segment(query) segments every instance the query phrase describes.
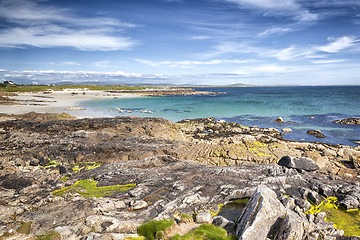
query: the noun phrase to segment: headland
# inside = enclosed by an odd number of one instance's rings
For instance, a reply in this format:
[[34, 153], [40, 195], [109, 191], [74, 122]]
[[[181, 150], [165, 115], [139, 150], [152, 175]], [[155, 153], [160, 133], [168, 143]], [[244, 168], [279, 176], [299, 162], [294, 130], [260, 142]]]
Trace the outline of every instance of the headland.
[[[54, 112], [16, 114], [3, 112], [0, 117], [0, 140], [1, 144], [0, 167], [0, 203], [1, 239], [106, 239], [191, 239], [196, 229], [207, 229], [201, 237], [208, 239], [207, 234], [216, 232], [218, 237], [209, 239], [229, 239], [233, 237], [244, 239], [293, 239], [351, 239], [360, 235], [357, 223], [360, 200], [359, 174], [360, 166], [360, 147], [354, 147], [313, 142], [304, 142], [283, 140], [281, 132], [273, 128], [249, 127], [210, 118], [184, 120], [176, 123], [160, 118], [117, 117], [113, 118], [77, 118], [66, 113], [56, 113], [56, 109], [75, 107], [74, 102], [95, 97], [104, 98], [139, 96], [128, 92], [93, 92], [81, 90], [46, 93], [20, 94], [6, 97], [21, 104], [36, 103], [28, 100], [35, 99], [48, 102], [37, 102], [46, 105], [38, 108], [54, 107]], [[333, 225], [330, 221], [332, 215], [343, 216]], [[325, 206], [334, 206], [327, 216], [323, 211]], [[157, 229], [165, 220], [170, 224], [164, 229]], [[1, 109], [6, 106], [14, 107], [18, 105], [1, 105]], [[350, 220], [343, 220], [350, 216]]]

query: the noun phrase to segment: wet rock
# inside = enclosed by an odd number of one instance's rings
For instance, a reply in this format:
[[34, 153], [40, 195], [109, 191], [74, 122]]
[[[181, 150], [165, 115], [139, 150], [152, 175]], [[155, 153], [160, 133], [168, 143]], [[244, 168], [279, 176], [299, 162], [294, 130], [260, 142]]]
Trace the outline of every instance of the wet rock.
[[20, 190], [33, 184], [33, 179], [32, 179], [28, 177], [20, 176], [24, 174], [11, 173], [13, 174], [8, 174], [1, 176], [0, 177], [0, 186], [5, 187], [3, 188], [9, 189]]
[[284, 121], [282, 117], [278, 117], [274, 122], [283, 123]]
[[360, 123], [360, 118], [349, 118], [345, 119], [337, 120], [333, 121], [334, 123], [347, 124], [355, 124], [359, 125]]
[[284, 128], [283, 127], [282, 132], [287, 133], [293, 132], [292, 131], [292, 129], [290, 128]]
[[40, 162], [38, 159], [32, 158], [29, 163], [30, 166], [38, 166]]
[[260, 185], [255, 192], [252, 198], [250, 199], [238, 221], [237, 222], [236, 235], [240, 237], [238, 238], [244, 240], [251, 239], [266, 239], [267, 236], [270, 230], [279, 218], [285, 216], [286, 211], [284, 206], [277, 200], [276, 193], [267, 187]]
[[303, 157], [299, 157], [283, 156], [278, 163], [281, 167], [282, 166], [289, 168], [292, 168], [300, 170], [311, 171], [315, 171], [321, 168], [312, 160], [313, 159]]
[[326, 138], [326, 136], [319, 130], [308, 130], [306, 133], [310, 135], [312, 135], [318, 138]]
[[222, 216], [214, 216], [212, 224], [215, 224], [213, 225], [218, 226], [225, 229], [229, 232], [233, 232], [235, 227], [235, 222], [231, 221], [228, 219]]
[[39, 165], [44, 166], [46, 166], [50, 161], [48, 157], [42, 156], [44, 157], [41, 157], [37, 160], [39, 160]]

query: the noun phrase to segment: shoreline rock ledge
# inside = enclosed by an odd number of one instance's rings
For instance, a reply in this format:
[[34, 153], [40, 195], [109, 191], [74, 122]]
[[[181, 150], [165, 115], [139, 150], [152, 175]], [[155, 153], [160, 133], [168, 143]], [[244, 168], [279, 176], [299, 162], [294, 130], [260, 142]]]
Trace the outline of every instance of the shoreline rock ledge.
[[360, 125], [360, 118], [348, 118], [346, 119], [342, 119], [333, 121], [334, 123], [347, 124]]

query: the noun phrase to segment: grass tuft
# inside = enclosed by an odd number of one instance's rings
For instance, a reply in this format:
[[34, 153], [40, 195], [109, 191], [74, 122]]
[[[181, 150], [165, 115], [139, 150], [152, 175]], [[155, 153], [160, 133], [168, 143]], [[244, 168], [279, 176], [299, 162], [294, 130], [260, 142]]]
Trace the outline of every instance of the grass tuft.
[[145, 237], [145, 240], [149, 240], [162, 239], [164, 232], [175, 223], [173, 219], [165, 220], [167, 219], [163, 220], [159, 220], [161, 221], [154, 220], [148, 221], [150, 222], [145, 223], [138, 228], [137, 231], [138, 234]]
[[60, 240], [62, 239], [60, 234], [58, 232], [52, 231], [48, 231], [50, 232], [44, 233], [45, 234], [35, 236], [35, 239], [38, 240]]
[[202, 224], [201, 226], [186, 234], [182, 236], [178, 235], [176, 235], [171, 239], [174, 240], [200, 240], [204, 239], [209, 240], [230, 240], [237, 239], [236, 237], [232, 236], [228, 236], [226, 230], [217, 226], [206, 224]]

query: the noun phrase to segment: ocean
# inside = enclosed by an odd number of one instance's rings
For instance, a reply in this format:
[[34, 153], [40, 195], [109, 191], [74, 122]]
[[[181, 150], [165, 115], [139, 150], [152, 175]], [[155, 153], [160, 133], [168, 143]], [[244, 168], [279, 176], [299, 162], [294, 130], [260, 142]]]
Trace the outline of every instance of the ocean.
[[[86, 108], [87, 114], [96, 117], [134, 116], [145, 117], [162, 117], [174, 122], [185, 119], [212, 117], [247, 126], [258, 126], [264, 128], [272, 127], [279, 130], [290, 127], [293, 131], [284, 135], [285, 139], [301, 141], [323, 142], [331, 144], [340, 144], [354, 146], [360, 145], [360, 125], [346, 125], [334, 123], [332, 121], [345, 118], [360, 117], [360, 86], [318, 86], [302, 87], [222, 87], [194, 88], [200, 90], [223, 92], [220, 94], [212, 95], [145, 97], [122, 99], [116, 99], [94, 100], [81, 102], [79, 106]], [[321, 130], [326, 137], [321, 139], [305, 133], [309, 130]], [[279, 116], [283, 118], [285, 123], [274, 123]], [[114, 108], [124, 109], [123, 114]]]

